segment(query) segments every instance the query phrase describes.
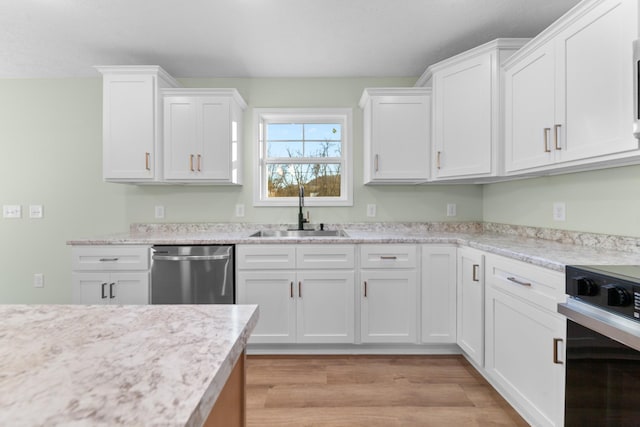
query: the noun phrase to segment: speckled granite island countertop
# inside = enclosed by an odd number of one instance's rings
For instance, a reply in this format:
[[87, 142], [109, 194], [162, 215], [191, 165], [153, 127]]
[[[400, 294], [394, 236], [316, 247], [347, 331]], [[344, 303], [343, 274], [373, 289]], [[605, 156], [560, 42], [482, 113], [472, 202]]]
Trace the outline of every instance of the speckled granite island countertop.
[[247, 340], [257, 321], [258, 311], [256, 305], [96, 306], [68, 305], [0, 305], [0, 426], [92, 426], [96, 425], [157, 426], [199, 426], [203, 424], [246, 345]]

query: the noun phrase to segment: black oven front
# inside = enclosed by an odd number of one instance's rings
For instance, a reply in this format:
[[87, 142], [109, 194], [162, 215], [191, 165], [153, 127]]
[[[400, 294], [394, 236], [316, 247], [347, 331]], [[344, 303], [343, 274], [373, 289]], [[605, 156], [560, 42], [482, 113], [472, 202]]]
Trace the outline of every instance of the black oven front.
[[565, 404], [565, 427], [606, 426], [640, 426], [640, 325], [637, 314], [640, 310], [640, 274], [636, 277], [633, 272], [640, 273], [640, 269], [626, 266], [622, 268], [595, 266], [567, 267], [566, 273], [568, 301], [558, 306], [558, 311], [567, 317]]

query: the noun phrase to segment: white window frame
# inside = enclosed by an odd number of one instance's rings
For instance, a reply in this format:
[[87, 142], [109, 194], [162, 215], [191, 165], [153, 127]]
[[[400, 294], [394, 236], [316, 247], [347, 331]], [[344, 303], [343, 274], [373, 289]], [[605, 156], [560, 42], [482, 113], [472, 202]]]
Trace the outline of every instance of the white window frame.
[[253, 114], [254, 136], [253, 140], [256, 147], [256, 155], [254, 181], [254, 206], [298, 206], [298, 197], [267, 198], [266, 145], [262, 137], [262, 129], [265, 121], [291, 123], [330, 121], [342, 123], [342, 136], [343, 144], [341, 152], [341, 197], [305, 198], [305, 206], [353, 206], [353, 182], [352, 145], [352, 108], [255, 108]]

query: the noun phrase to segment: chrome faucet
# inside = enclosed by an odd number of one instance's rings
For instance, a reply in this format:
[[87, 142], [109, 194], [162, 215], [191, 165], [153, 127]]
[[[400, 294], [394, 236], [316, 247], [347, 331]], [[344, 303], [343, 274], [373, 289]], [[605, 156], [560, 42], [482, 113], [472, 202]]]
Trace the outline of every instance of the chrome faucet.
[[298, 230], [303, 230], [304, 228], [304, 223], [308, 222], [308, 220], [304, 218], [303, 212], [304, 202], [304, 188], [301, 184], [299, 187], [299, 203], [298, 224]]

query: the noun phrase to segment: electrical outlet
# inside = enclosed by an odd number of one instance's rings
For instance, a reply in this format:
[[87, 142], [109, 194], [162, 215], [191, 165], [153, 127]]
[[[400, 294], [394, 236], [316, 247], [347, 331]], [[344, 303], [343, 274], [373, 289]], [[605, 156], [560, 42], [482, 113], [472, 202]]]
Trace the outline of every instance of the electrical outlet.
[[156, 206], [155, 207], [155, 218], [158, 219], [163, 219], [165, 216], [165, 210], [164, 206], [160, 205]]
[[41, 205], [30, 205], [29, 208], [29, 217], [33, 219], [39, 219], [43, 218], [43, 206]]
[[3, 217], [8, 219], [10, 218], [17, 219], [21, 218], [21, 205], [3, 205]]
[[35, 273], [33, 276], [33, 286], [36, 288], [43, 288], [44, 286], [44, 275], [41, 273]]
[[235, 216], [238, 217], [244, 217], [245, 215], [245, 205], [243, 204], [236, 204], [235, 209]]
[[565, 202], [557, 202], [553, 203], [553, 219], [556, 221], [565, 221], [566, 219], [566, 206]]
[[457, 205], [455, 204], [453, 204], [449, 203], [451, 204], [447, 204], [447, 217], [455, 217], [457, 214]]
[[367, 217], [375, 217], [376, 215], [376, 204], [367, 204]]

